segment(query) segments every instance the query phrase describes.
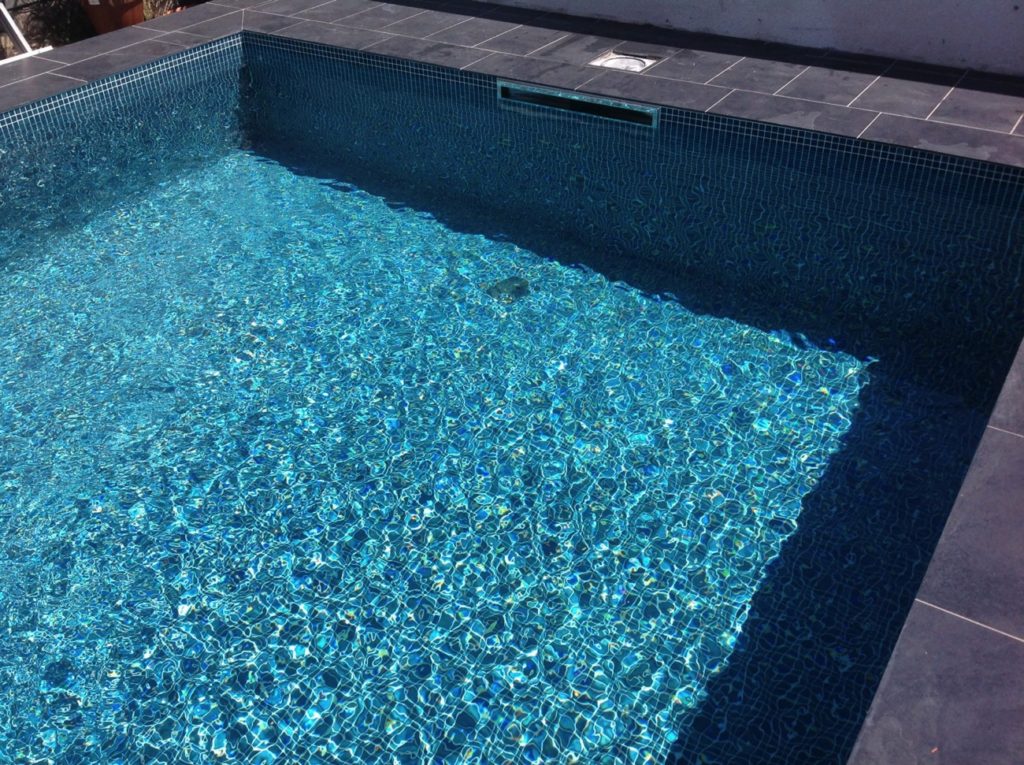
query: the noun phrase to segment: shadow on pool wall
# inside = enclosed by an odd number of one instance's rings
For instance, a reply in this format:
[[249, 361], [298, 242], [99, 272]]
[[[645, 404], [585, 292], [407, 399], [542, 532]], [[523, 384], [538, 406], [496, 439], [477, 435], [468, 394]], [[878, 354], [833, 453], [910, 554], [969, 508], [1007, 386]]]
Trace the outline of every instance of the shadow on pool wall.
[[738, 644], [725, 669], [708, 679], [707, 696], [683, 722], [669, 763], [845, 763], [1024, 328], [1024, 291], [1020, 287], [1024, 226], [1016, 215], [1024, 189], [1020, 177], [995, 180], [888, 162], [884, 156], [842, 154], [753, 136], [664, 123], [660, 132], [499, 105], [485, 78], [413, 76], [397, 67], [368, 67], [298, 51], [286, 43], [247, 36], [243, 76], [248, 140], [256, 152], [343, 189], [350, 183], [402, 205], [430, 212], [452, 228], [506, 240], [567, 263], [579, 263], [653, 294], [670, 292], [691, 310], [725, 316], [805, 342], [877, 359], [852, 427], [814, 492], [806, 497], [797, 531], [768, 570]]

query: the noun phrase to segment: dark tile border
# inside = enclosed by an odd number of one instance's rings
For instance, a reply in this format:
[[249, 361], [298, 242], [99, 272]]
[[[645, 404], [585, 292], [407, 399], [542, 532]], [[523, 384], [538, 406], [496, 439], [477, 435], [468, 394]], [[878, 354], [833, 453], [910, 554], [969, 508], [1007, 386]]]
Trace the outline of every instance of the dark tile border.
[[[723, 126], [758, 123], [766, 138], [854, 151], [864, 138], [864, 151], [879, 152], [878, 144], [893, 144], [892, 160], [943, 164], [955, 170], [963, 158], [982, 160], [984, 173], [1013, 175], [1024, 166], [1024, 80], [643, 27], [452, 0], [401, 0], [393, 4], [364, 0], [213, 0], [202, 6], [52, 51], [0, 72], [0, 113], [245, 30], [443, 66], [475, 73], [661, 105], [673, 119], [721, 120]], [[1019, 670], [1024, 624], [1017, 609], [1024, 574], [1024, 559], [1017, 553], [1024, 544], [1024, 347], [1015, 362], [854, 750], [850, 765], [918, 762], [944, 751], [951, 761], [1011, 762], [1023, 746], [1009, 721], [1022, 718], [1019, 697], [1003, 692], [999, 679], [1011, 660]], [[637, 75], [587, 66], [591, 59], [608, 50], [663, 57], [662, 62]], [[925, 150], [913, 158], [899, 147]]]
[[[246, 29], [354, 49], [372, 47], [388, 55], [547, 85], [891, 144], [1024, 168], [1024, 79], [773, 44], [677, 31], [459, 0], [212, 0], [187, 10], [61, 48], [22, 63], [0, 67], [0, 108], [8, 109], [46, 94], [60, 82], [49, 76], [32, 85], [26, 82], [47, 73], [88, 81], [135, 66], [171, 52], [174, 45], [184, 49]], [[607, 51], [659, 57], [659, 63], [638, 75], [589, 66], [589, 61]], [[141, 46], [152, 39], [161, 45]]]

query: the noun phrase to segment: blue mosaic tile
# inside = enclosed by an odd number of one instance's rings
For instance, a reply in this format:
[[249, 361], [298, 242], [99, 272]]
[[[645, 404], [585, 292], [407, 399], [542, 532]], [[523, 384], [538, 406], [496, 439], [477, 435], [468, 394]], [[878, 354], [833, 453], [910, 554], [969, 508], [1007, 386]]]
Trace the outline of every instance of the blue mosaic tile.
[[1010, 168], [667, 108], [656, 130], [498, 100], [493, 77], [245, 32], [0, 116], [0, 248], [0, 314], [13, 330], [0, 339], [0, 555], [0, 613], [7, 638], [0, 662], [0, 759], [29, 762], [841, 763], [848, 753], [1021, 333], [1024, 173]]

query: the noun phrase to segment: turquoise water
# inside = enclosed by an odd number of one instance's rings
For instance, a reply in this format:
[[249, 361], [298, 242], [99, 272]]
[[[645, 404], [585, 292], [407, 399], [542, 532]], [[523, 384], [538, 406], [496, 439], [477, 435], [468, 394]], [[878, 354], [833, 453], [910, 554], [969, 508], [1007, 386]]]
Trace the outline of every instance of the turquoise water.
[[663, 760], [684, 712], [698, 704], [709, 678], [724, 666], [767, 566], [798, 525], [802, 502], [841, 445], [868, 377], [866, 364], [846, 354], [796, 347], [783, 338], [727, 319], [700, 315], [582, 268], [567, 267], [506, 242], [451, 230], [432, 217], [347, 185], [304, 176], [237, 150], [160, 186], [132, 204], [98, 211], [87, 224], [34, 235], [33, 250], [6, 253], [0, 273], [0, 482], [4, 650], [0, 660], [0, 757], [69, 762], [624, 763]]

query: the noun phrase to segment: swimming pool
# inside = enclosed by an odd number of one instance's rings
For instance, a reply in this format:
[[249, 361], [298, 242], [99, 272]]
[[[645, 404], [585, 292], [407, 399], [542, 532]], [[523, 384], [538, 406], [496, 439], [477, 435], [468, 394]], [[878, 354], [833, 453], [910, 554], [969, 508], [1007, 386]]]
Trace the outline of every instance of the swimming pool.
[[495, 79], [247, 33], [0, 119], [5, 152], [2, 383], [3, 611], [9, 638], [0, 662], [0, 751], [5, 757], [73, 762], [571, 762], [752, 761], [750, 751], [786, 752], [776, 720], [814, 732], [798, 751], [810, 762], [838, 761], [849, 748], [1023, 328], [1018, 172], [664, 108], [656, 129], [498, 99]]

